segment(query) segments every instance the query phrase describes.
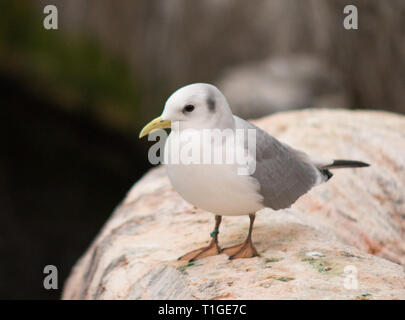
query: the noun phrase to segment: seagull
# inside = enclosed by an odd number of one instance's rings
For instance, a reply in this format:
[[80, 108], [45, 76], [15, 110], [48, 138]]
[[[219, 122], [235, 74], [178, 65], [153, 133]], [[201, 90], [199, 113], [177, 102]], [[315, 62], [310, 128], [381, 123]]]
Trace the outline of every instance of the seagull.
[[[337, 160], [317, 158], [295, 149], [284, 143], [252, 124], [232, 114], [230, 107], [224, 95], [215, 86], [205, 83], [195, 83], [183, 87], [174, 92], [166, 101], [162, 115], [149, 123], [141, 130], [139, 137], [141, 138], [158, 129], [171, 128], [171, 132], [165, 142], [164, 154], [169, 160], [164, 164], [173, 187], [184, 199], [196, 207], [215, 214], [215, 226], [210, 235], [212, 239], [208, 246], [194, 250], [181, 256], [179, 260], [193, 261], [222, 253], [227, 254], [231, 259], [256, 257], [258, 253], [252, 242], [252, 233], [256, 212], [264, 208], [276, 210], [288, 208], [300, 197], [306, 193], [313, 187], [329, 180], [333, 176], [329, 169], [366, 167], [370, 165], [361, 161], [347, 160]], [[220, 132], [226, 132], [225, 137], [235, 135], [239, 131], [245, 132], [249, 130], [255, 132], [255, 141], [254, 152], [246, 146], [246, 139], [234, 139], [234, 149], [242, 149], [251, 161], [246, 160], [243, 164], [248, 173], [242, 174], [238, 171], [239, 163], [226, 161], [212, 161], [208, 163], [188, 163], [169, 161], [176, 149], [169, 147], [177, 144], [181, 148], [191, 143], [187, 135], [199, 135], [205, 130], [216, 130]], [[240, 244], [221, 249], [218, 240], [219, 227], [223, 216], [235, 216], [238, 215], [248, 215], [250, 219], [249, 231], [246, 240]], [[212, 138], [204, 140], [196, 149], [203, 155], [224, 146], [225, 140]]]

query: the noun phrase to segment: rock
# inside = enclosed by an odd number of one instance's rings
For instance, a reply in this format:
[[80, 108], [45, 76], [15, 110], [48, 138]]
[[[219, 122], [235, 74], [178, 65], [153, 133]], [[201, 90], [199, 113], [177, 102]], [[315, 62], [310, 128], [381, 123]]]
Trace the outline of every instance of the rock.
[[326, 64], [312, 56], [297, 56], [270, 58], [260, 62], [251, 63], [227, 69], [217, 82], [218, 86], [228, 98], [233, 113], [244, 118], [258, 118], [275, 112], [312, 107], [335, 108], [346, 108], [350, 106], [351, 102], [342, 84], [341, 75]]
[[294, 208], [311, 215], [324, 231], [328, 229], [342, 241], [366, 252], [380, 256], [405, 266], [405, 198], [403, 190], [405, 189], [405, 120], [403, 116], [382, 112], [337, 111], [314, 111], [282, 113], [258, 122], [261, 127], [292, 146], [296, 146], [309, 153], [322, 157], [356, 159], [370, 163], [372, 167], [365, 169], [342, 169], [333, 171], [334, 176], [328, 183], [315, 188], [296, 202]]
[[[302, 197], [289, 209], [277, 211], [266, 209], [258, 213], [253, 238], [261, 257], [229, 261], [224, 254], [203, 259], [191, 264], [176, 260], [181, 254], [207, 244], [214, 223], [212, 214], [196, 209], [182, 199], [172, 188], [162, 166], [152, 170], [136, 183], [105, 225], [89, 248], [73, 269], [63, 291], [63, 299], [371, 299], [405, 299], [405, 272], [400, 263], [405, 264], [405, 246], [404, 242], [405, 218], [404, 188], [405, 184], [405, 148], [405, 117], [389, 113], [315, 109], [277, 114], [258, 121], [258, 125], [289, 144], [315, 155], [339, 158], [360, 159], [372, 164], [370, 168], [335, 170], [333, 179], [327, 183], [316, 187], [308, 194]], [[247, 233], [248, 217], [225, 217], [221, 227], [219, 239], [223, 248], [243, 240]]]

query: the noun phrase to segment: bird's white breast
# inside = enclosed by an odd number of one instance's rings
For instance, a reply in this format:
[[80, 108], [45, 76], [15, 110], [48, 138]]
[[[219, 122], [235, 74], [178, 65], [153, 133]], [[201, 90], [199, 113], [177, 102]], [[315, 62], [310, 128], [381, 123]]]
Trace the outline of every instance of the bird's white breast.
[[[260, 187], [256, 179], [248, 175], [238, 175], [238, 169], [241, 165], [236, 163], [228, 164], [224, 160], [218, 164], [214, 163], [201, 163], [183, 164], [180, 158], [180, 163], [173, 161], [173, 152], [178, 152], [185, 147], [185, 143], [181, 138], [181, 133], [172, 132], [167, 139], [165, 151], [166, 155], [166, 167], [169, 178], [174, 188], [184, 199], [197, 207], [219, 215], [241, 215], [253, 213], [263, 208], [262, 201], [262, 197], [258, 192]], [[210, 151], [212, 155], [219, 146], [211, 144], [210, 146], [201, 142], [201, 160], [203, 153], [208, 152], [207, 148], [210, 147]], [[176, 143], [180, 150], [172, 147]]]

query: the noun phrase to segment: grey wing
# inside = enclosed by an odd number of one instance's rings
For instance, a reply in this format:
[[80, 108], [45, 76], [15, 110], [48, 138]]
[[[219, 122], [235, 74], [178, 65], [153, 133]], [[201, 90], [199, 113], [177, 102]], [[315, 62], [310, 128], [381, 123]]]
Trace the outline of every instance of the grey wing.
[[324, 180], [323, 174], [316, 167], [305, 153], [294, 149], [287, 145], [282, 143], [261, 129], [241, 119], [239, 119], [245, 122], [242, 126], [256, 129], [256, 169], [252, 176], [257, 179], [260, 185], [260, 192], [263, 197], [263, 202], [264, 206], [277, 210], [289, 207], [301, 196], [309, 191], [315, 185]]

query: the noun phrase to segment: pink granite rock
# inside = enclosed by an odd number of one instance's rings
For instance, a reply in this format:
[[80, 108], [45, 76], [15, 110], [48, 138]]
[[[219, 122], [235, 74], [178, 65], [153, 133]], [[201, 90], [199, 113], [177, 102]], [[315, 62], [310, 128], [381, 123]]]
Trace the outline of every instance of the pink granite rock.
[[[153, 169], [136, 183], [108, 221], [90, 247], [76, 265], [65, 285], [63, 299], [405, 299], [405, 272], [401, 263], [405, 265], [405, 167], [405, 117], [383, 112], [328, 110], [308, 110], [297, 112], [281, 113], [257, 121], [258, 125], [280, 139], [313, 155], [364, 160], [372, 164], [370, 168], [337, 170], [329, 183], [318, 186], [297, 201], [290, 209], [277, 211], [266, 209], [257, 214], [253, 239], [261, 256], [249, 259], [229, 260], [224, 254], [199, 260], [193, 264], [177, 261], [177, 257], [192, 249], [200, 247], [207, 243], [214, 223], [213, 214], [192, 208], [172, 188], [163, 168]], [[222, 248], [237, 243], [247, 235], [248, 217], [224, 217], [219, 238]]]

